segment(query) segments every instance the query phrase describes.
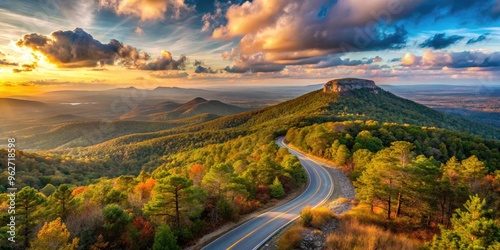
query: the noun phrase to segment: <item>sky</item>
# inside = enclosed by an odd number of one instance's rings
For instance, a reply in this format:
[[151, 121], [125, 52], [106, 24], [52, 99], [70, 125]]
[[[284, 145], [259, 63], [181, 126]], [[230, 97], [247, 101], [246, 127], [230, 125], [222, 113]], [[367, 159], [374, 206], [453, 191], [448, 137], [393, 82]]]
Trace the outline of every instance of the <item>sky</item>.
[[374, 79], [378, 84], [409, 85], [421, 84], [500, 85], [500, 0], [473, 1], [469, 0], [307, 0], [255, 0], [251, 1], [177, 0], [18, 0], [0, 2], [0, 95], [33, 94], [54, 90], [71, 89], [101, 89], [130, 86], [141, 88], [153, 88], [157, 86], [193, 87], [267, 85], [304, 85], [322, 83], [334, 78], [353, 77]]

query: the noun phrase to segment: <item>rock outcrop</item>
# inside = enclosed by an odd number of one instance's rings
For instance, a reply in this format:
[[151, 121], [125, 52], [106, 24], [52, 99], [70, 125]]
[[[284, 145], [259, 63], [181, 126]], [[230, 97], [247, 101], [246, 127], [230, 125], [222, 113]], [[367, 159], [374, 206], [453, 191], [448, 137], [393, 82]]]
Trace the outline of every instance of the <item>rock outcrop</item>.
[[378, 87], [376, 85], [374, 81], [365, 79], [349, 78], [344, 78], [342, 79], [338, 79], [332, 80], [328, 82], [324, 85], [323, 92], [328, 93], [339, 93], [346, 92], [357, 89], [370, 89], [376, 91], [377, 91]]

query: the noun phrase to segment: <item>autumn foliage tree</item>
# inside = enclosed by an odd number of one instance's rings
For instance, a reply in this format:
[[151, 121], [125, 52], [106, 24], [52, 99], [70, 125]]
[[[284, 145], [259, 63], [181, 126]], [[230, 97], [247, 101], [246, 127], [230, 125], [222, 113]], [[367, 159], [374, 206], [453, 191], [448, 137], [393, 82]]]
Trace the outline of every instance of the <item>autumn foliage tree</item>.
[[72, 250], [77, 249], [79, 240], [78, 238], [74, 238], [70, 241], [70, 233], [67, 229], [65, 224], [60, 220], [62, 219], [58, 218], [51, 222], [46, 222], [38, 233], [36, 238], [31, 242], [29, 250]]
[[145, 249], [150, 248], [153, 242], [155, 234], [155, 232], [152, 225], [149, 221], [147, 221], [142, 217], [138, 216], [140, 217], [136, 217], [133, 221], [133, 224], [138, 231], [139, 232], [139, 236], [140, 242], [139, 244], [141, 249]]
[[199, 164], [196, 164], [192, 166], [189, 171], [189, 178], [192, 180], [194, 185], [199, 186], [203, 177], [204, 173], [204, 168], [203, 166]]
[[143, 200], [147, 200], [151, 197], [151, 193], [157, 181], [154, 179], [150, 177], [151, 178], [148, 178], [144, 181], [143, 182], [139, 182], [135, 187], [135, 192], [139, 195], [139, 199], [142, 201]]

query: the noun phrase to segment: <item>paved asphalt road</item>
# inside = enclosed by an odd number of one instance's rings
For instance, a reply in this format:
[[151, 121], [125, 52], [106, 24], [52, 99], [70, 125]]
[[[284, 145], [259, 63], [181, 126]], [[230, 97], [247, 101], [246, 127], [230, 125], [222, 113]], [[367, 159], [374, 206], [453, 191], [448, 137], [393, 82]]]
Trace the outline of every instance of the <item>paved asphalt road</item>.
[[[250, 220], [213, 241], [202, 249], [205, 250], [222, 250], [226, 249], [243, 250], [249, 250], [256, 249], [263, 244], [279, 230], [297, 218], [304, 207], [309, 206], [316, 206], [320, 204], [328, 198], [332, 192], [333, 182], [329, 173], [314, 161], [306, 156], [292, 149], [288, 148], [290, 153], [298, 157], [308, 173], [310, 181], [307, 188], [300, 196], [289, 202], [279, 207], [264, 213]], [[280, 137], [275, 142], [281, 147], [286, 147], [283, 142], [284, 137]]]

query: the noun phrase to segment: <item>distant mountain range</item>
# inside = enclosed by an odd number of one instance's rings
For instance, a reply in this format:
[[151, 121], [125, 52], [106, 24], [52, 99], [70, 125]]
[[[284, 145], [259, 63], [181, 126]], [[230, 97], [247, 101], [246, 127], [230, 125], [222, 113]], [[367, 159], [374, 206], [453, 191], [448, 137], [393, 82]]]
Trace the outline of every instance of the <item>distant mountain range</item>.
[[[10, 122], [5, 122], [0, 125], [0, 136], [16, 135], [18, 141], [25, 145], [25, 149], [42, 150], [60, 148], [88, 146], [100, 143], [118, 137], [130, 134], [143, 133], [166, 130], [182, 126], [187, 126], [201, 123], [221, 117], [248, 111], [249, 109], [228, 104], [215, 100], [208, 100], [198, 97], [183, 104], [171, 101], [165, 101], [155, 104], [141, 104], [131, 109], [127, 113], [117, 116], [113, 116], [112, 112], [108, 112], [101, 118], [99, 109], [104, 110], [107, 105], [77, 103], [60, 105], [53, 104], [49, 105], [41, 102], [21, 100], [9, 98], [0, 99], [0, 107], [5, 108], [4, 114], [9, 113], [12, 118], [25, 118], [24, 122], [14, 119]], [[65, 113], [76, 109], [85, 115], [77, 115]], [[59, 114], [53, 114], [57, 112], [66, 112]]]
[[180, 119], [205, 114], [211, 114], [220, 117], [239, 113], [250, 110], [225, 103], [217, 100], [211, 100], [209, 101], [201, 97], [197, 97], [183, 104], [180, 104], [176, 102], [167, 101], [156, 104], [148, 104], [140, 105], [132, 109], [127, 113], [120, 116], [119, 119], [152, 120], [169, 120]]
[[14, 116], [24, 114], [33, 114], [40, 113], [48, 111], [48, 107], [45, 103], [37, 101], [23, 100], [11, 98], [0, 98], [0, 111], [3, 117], [8, 116]]

